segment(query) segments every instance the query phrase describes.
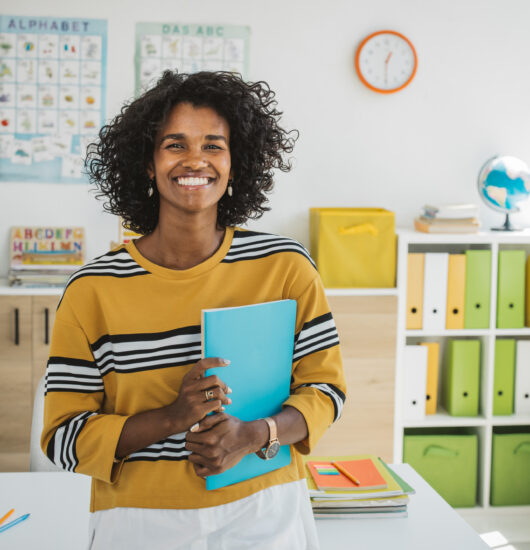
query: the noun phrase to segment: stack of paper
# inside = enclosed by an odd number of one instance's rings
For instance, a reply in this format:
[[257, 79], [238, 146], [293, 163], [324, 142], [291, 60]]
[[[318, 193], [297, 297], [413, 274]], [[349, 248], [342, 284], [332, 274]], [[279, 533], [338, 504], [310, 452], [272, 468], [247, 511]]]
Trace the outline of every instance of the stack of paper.
[[416, 230], [421, 232], [436, 233], [474, 233], [479, 230], [480, 224], [478, 217], [478, 206], [473, 204], [456, 204], [440, 206], [425, 205], [420, 216], [414, 220], [414, 225]]
[[401, 478], [380, 458], [370, 454], [364, 455], [313, 457], [303, 457], [306, 464], [306, 475], [314, 516], [320, 518], [355, 518], [406, 517], [409, 495], [414, 494], [415, 490]]

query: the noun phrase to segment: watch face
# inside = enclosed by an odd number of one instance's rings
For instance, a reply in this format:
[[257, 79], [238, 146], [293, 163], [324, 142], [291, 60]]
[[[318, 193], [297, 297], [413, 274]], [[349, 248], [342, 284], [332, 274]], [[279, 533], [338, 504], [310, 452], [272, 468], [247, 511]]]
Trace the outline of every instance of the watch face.
[[394, 31], [380, 31], [369, 36], [361, 43], [356, 56], [356, 68], [363, 83], [374, 91], [385, 93], [391, 93], [399, 90], [406, 86], [413, 78], [416, 70], [417, 62], [416, 54], [413, 46], [406, 37]]
[[274, 458], [278, 453], [280, 449], [280, 443], [276, 441], [271, 444], [268, 448], [266, 452], [266, 458], [269, 459]]

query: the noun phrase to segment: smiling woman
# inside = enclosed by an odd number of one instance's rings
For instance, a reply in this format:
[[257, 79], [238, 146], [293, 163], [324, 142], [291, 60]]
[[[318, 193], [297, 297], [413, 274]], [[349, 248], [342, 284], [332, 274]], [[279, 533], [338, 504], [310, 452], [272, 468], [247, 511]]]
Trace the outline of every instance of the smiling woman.
[[[71, 277], [57, 311], [46, 378], [45, 419], [41, 443], [49, 458], [62, 468], [92, 476], [91, 550], [261, 548], [318, 549], [301, 454], [308, 454], [328, 426], [339, 418], [346, 393], [337, 333], [319, 276], [305, 248], [292, 239], [235, 227], [266, 212], [266, 195], [273, 187], [273, 169], [290, 170], [285, 154], [291, 152], [295, 141], [280, 125], [273, 93], [265, 83], [246, 83], [231, 73], [198, 73], [190, 76], [166, 72], [155, 87], [126, 107], [100, 134], [87, 156], [87, 169], [108, 211], [122, 216], [142, 237], [89, 262]], [[207, 368], [229, 367], [230, 357], [201, 358], [201, 310], [283, 300], [297, 300], [297, 310], [290, 394], [281, 411], [271, 417], [242, 422], [224, 408], [238, 398], [219, 376], [204, 376]], [[253, 452], [264, 460], [272, 459], [277, 445], [290, 445], [291, 463], [266, 474], [215, 490], [207, 490], [204, 478], [227, 470]], [[248, 370], [258, 368], [249, 358]]]
[[273, 189], [273, 169], [289, 172], [291, 165], [283, 156], [292, 152], [298, 133], [285, 131], [279, 123], [282, 113], [277, 108], [274, 93], [265, 82], [247, 83], [229, 73], [196, 73], [192, 75], [179, 74], [167, 71], [155, 87], [149, 90], [140, 98], [125, 106], [120, 115], [100, 131], [100, 140], [89, 148], [86, 164], [90, 176], [101, 192], [98, 196], [108, 198], [105, 209], [122, 217], [132, 230], [142, 234], [150, 233], [156, 226], [158, 219], [158, 192], [150, 193], [151, 187], [148, 169], [152, 165], [156, 139], [176, 104], [188, 103], [196, 107], [210, 107], [227, 122], [230, 130], [230, 149], [233, 178], [233, 197], [223, 196], [218, 204], [218, 221], [221, 226], [236, 225], [261, 216], [268, 209], [266, 193]]

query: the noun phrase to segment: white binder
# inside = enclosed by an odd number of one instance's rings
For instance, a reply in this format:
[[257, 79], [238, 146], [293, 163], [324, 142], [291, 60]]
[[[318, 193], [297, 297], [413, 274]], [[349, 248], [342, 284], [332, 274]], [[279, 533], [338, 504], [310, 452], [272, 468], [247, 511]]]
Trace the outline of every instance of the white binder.
[[516, 344], [516, 361], [515, 384], [515, 399], [514, 410], [515, 414], [530, 414], [530, 341], [526, 340], [519, 340]]
[[425, 253], [424, 276], [424, 290], [423, 313], [423, 330], [428, 330], [437, 331], [445, 329], [446, 321], [448, 270], [449, 253]]
[[408, 420], [420, 420], [425, 419], [426, 397], [427, 369], [427, 364], [428, 350], [427, 346], [413, 345], [407, 345], [404, 350], [403, 365], [403, 418], [405, 422]]

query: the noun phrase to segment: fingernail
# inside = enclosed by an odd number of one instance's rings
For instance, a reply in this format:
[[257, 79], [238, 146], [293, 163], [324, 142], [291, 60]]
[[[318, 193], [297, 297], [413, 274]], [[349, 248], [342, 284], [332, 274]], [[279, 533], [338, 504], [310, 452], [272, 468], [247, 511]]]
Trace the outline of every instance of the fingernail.
[[221, 361], [223, 365], [228, 365], [232, 362], [230, 360], [226, 359], [222, 359], [222, 361]]
[[225, 410], [225, 407], [223, 406], [221, 406], [220, 410], [223, 411]]
[[232, 402], [232, 401], [229, 397], [228, 399], [228, 404], [231, 404]]
[[189, 431], [194, 432], [199, 428], [199, 423], [196, 423], [192, 425], [189, 429]]
[[227, 392], [225, 393], [230, 394], [232, 393], [232, 389], [229, 387], [227, 387]]

